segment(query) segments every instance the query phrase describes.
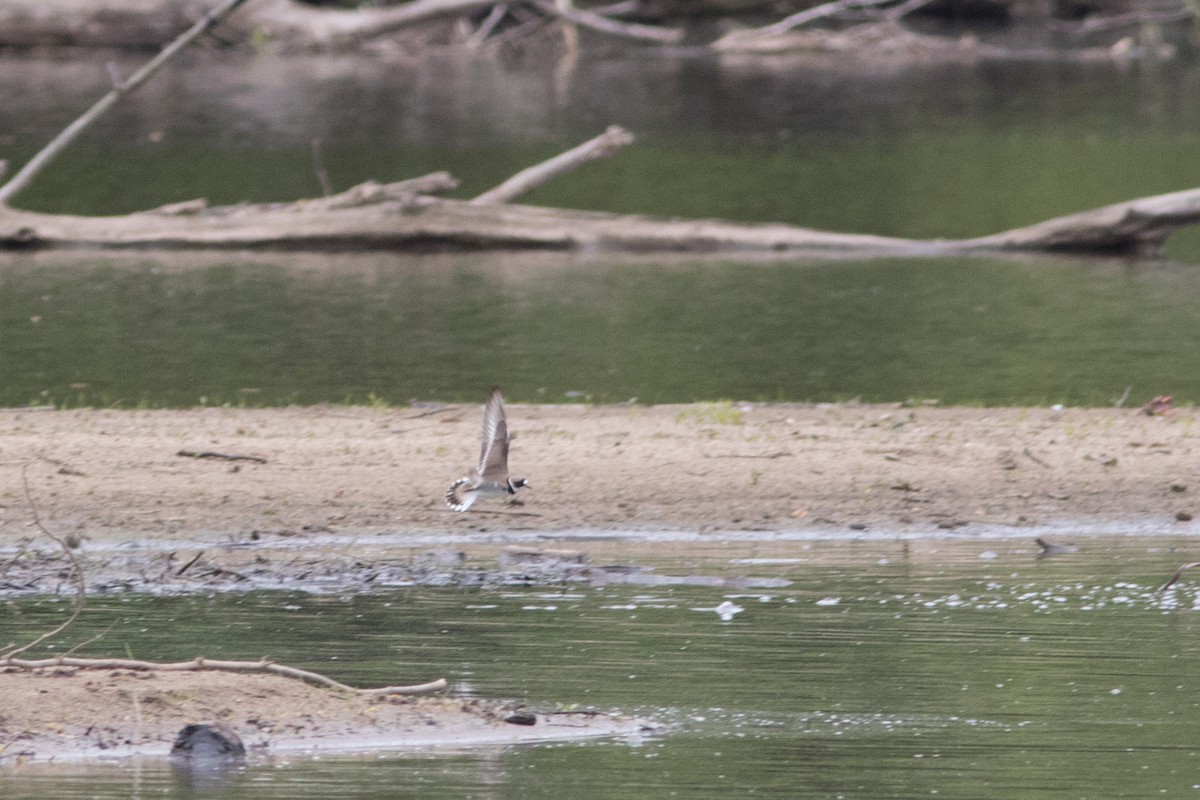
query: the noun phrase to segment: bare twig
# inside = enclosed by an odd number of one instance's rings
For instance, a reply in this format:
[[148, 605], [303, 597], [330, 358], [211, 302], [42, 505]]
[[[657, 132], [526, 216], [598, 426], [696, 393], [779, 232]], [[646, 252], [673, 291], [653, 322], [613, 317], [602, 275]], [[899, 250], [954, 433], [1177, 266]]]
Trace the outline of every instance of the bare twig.
[[1165, 25], [1184, 21], [1194, 17], [1196, 12], [1187, 7], [1181, 9], [1158, 12], [1133, 12], [1102, 16], [1090, 17], [1079, 23], [1059, 23], [1056, 27], [1065, 28], [1074, 36], [1084, 36], [1101, 31], [1147, 24], [1156, 24]]
[[0, 206], [7, 205], [12, 198], [29, 184], [31, 180], [68, 146], [72, 141], [122, 98], [144, 84], [164, 65], [190, 43], [216, 25], [247, 0], [227, 0], [207, 14], [167, 46], [154, 58], [127, 79], [121, 82], [83, 114], [55, 137], [40, 151], [10, 180], [0, 188]]
[[916, 11], [925, 6], [930, 4], [934, 0], [907, 0], [898, 6], [887, 11], [885, 15], [886, 19], [893, 20], [898, 20]]
[[634, 141], [633, 135], [619, 126], [609, 126], [604, 133], [574, 148], [546, 161], [523, 170], [497, 186], [471, 200], [471, 204], [484, 204], [508, 202], [562, 174], [573, 170], [590, 161], [611, 156], [618, 150]]
[[1033, 454], [1029, 448], [1023, 448], [1023, 454], [1036, 463], [1045, 468], [1050, 469], [1051, 465]]
[[322, 198], [312, 200], [298, 201], [295, 205], [298, 210], [311, 211], [358, 207], [392, 201], [406, 201], [417, 195], [431, 194], [451, 190], [458, 187], [459, 183], [449, 172], [439, 171], [415, 178], [384, 184], [373, 181], [367, 181], [342, 192]]
[[775, 23], [757, 28], [734, 31], [714, 42], [712, 46], [717, 49], [739, 45], [749, 40], [783, 35], [803, 25], [851, 10], [857, 10], [889, 3], [894, 0], [835, 0], [793, 14]]
[[204, 551], [202, 550], [175, 572], [175, 577], [180, 577], [204, 555]]
[[200, 671], [204, 670], [238, 672], [266, 672], [352, 693], [367, 695], [405, 695], [431, 693], [446, 688], [447, 682], [442, 678], [422, 684], [363, 689], [349, 686], [321, 674], [293, 667], [277, 664], [265, 658], [258, 661], [235, 661], [215, 660], [198, 657], [190, 661], [169, 663], [117, 658], [81, 658], [64, 656], [34, 660], [13, 658], [10, 654], [0, 658], [0, 667], [14, 667], [26, 669], [40, 669], [52, 667], [72, 667], [86, 669], [119, 669], [139, 671]]
[[467, 40], [466, 45], [471, 48], [477, 48], [483, 44], [508, 13], [508, 3], [497, 3], [491, 10], [488, 15]]
[[118, 620], [114, 620], [110, 625], [102, 631], [83, 641], [73, 646], [62, 654], [63, 657], [70, 657], [78, 650], [103, 638], [116, 627]]
[[74, 623], [82, 611], [86, 601], [86, 583], [83, 569], [73, 550], [66, 541], [47, 529], [43, 523], [30, 489], [27, 472], [30, 465], [41, 460], [40, 457], [23, 465], [21, 471], [23, 492], [30, 509], [35, 527], [44, 535], [59, 545], [71, 564], [72, 576], [77, 590], [72, 611], [66, 620], [55, 628], [40, 635], [26, 644], [6, 652], [0, 655], [0, 663], [29, 650], [49, 639], [61, 633]]
[[588, 11], [575, 8], [568, 3], [556, 3], [551, 0], [527, 0], [531, 5], [547, 15], [559, 18], [578, 25], [611, 35], [635, 39], [653, 41], [665, 44], [679, 44], [683, 39], [683, 30], [664, 27], [622, 22]]
[[177, 456], [201, 459], [215, 459], [233, 461], [248, 461], [256, 463], [264, 464], [268, 463], [267, 459], [256, 456], [233, 454], [228, 454], [212, 451], [199, 451], [179, 450]]
[[[465, 14], [493, 6], [496, 0], [412, 0], [403, 4], [372, 9], [357, 9], [338, 11], [326, 9], [308, 9], [307, 15], [325, 22], [336, 20], [334, 39], [343, 39], [349, 41], [365, 41], [387, 35], [413, 24], [434, 18]], [[294, 15], [294, 11], [289, 8], [289, 16]]]
[[596, 7], [588, 9], [593, 13], [608, 17], [621, 16], [638, 12], [642, 6], [641, 0], [621, 0], [605, 6]]
[[1193, 562], [1182, 565], [1161, 587], [1157, 588], [1157, 593], [1163, 592], [1177, 582], [1181, 577], [1184, 572], [1200, 566], [1200, 562]]

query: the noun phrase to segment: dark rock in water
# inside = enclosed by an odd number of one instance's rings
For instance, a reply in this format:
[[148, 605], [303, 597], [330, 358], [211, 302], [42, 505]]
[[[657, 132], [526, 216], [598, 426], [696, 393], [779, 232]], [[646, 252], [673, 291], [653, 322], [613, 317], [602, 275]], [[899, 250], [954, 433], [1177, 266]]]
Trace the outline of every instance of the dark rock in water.
[[1079, 548], [1072, 544], [1064, 544], [1052, 543], [1040, 537], [1035, 539], [1035, 541], [1039, 548], [1039, 557], [1074, 553], [1078, 552]]
[[532, 726], [536, 725], [536, 715], [529, 713], [515, 713], [505, 718], [504, 722], [515, 725]]
[[189, 724], [182, 729], [177, 736], [170, 753], [172, 759], [211, 760], [209, 761], [241, 759], [245, 757], [245, 747], [237, 733], [227, 725], [220, 723], [210, 724]]

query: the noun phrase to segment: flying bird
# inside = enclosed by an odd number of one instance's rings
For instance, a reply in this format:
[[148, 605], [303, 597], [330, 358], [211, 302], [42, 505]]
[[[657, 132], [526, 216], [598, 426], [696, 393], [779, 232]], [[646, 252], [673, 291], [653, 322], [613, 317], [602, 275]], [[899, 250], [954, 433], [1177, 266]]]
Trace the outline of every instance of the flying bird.
[[484, 408], [481, 455], [473, 476], [462, 477], [452, 483], [445, 495], [447, 505], [454, 511], [466, 512], [479, 496], [499, 496], [515, 494], [518, 489], [529, 485], [524, 478], [513, 479], [509, 476], [508, 465], [509, 438], [502, 396], [499, 388], [494, 386]]

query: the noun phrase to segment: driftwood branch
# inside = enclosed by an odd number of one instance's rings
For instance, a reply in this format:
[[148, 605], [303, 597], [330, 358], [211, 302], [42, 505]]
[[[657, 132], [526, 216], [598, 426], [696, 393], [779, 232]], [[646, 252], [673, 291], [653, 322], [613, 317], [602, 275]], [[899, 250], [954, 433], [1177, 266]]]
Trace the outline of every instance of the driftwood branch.
[[199, 451], [181, 450], [177, 452], [177, 456], [201, 459], [228, 460], [229, 461], [248, 461], [256, 463], [264, 464], [268, 463], [267, 459], [256, 456], [222, 453], [214, 451]]
[[340, 10], [304, 7], [290, 1], [279, 7], [278, 17], [281, 22], [303, 23], [307, 34], [318, 41], [335, 45], [347, 42], [366, 41], [388, 35], [411, 25], [442, 17], [467, 14], [494, 6], [496, 0], [414, 0], [397, 6]]
[[76, 587], [72, 610], [68, 618], [55, 628], [40, 635], [29, 642], [0, 654], [0, 660], [10, 659], [37, 646], [43, 642], [63, 632], [73, 624], [81, 613], [86, 602], [86, 580], [83, 568], [69, 543], [52, 532], [43, 523], [37, 506], [29, 486], [27, 471], [30, 465], [41, 459], [37, 459], [22, 465], [21, 475], [23, 491], [35, 526], [42, 534], [57, 544], [66, 556], [71, 566], [71, 575]]
[[633, 135], [615, 124], [598, 136], [549, 160], [523, 170], [496, 187], [478, 196], [469, 202], [476, 204], [505, 203], [542, 185], [562, 174], [569, 172], [590, 161], [609, 157], [634, 141]]
[[657, 42], [663, 44], [677, 44], [683, 41], [683, 30], [633, 23], [622, 22], [596, 13], [575, 8], [570, 2], [555, 2], [551, 0], [527, 0], [528, 3], [546, 15], [556, 17], [575, 24], [610, 35], [627, 38]]
[[[680, 30], [616, 20], [611, 15], [629, 12], [637, 4], [621, 3], [603, 9], [581, 10], [566, 2], [535, 0], [416, 0], [393, 5], [364, 4], [354, 8], [317, 7], [295, 0], [256, 0], [235, 23], [242, 39], [254, 32], [266, 33], [271, 41], [288, 48], [346, 49], [385, 37], [404, 29], [445, 18], [460, 18], [486, 11], [488, 17], [467, 43], [479, 44], [504, 15], [498, 10], [506, 5], [513, 13], [525, 8], [536, 9], [542, 16], [563, 20], [613, 36], [669, 44], [681, 41], [683, 34]], [[45, 0], [5, 0], [5, 5], [14, 6], [13, 14], [4, 20], [18, 22], [0, 30], [0, 46], [27, 46], [59, 42], [66, 37], [71, 44], [140, 47], [155, 44], [161, 33], [162, 17], [170, 18], [173, 10], [160, 8], [144, 0], [106, 0], [90, 10], [85, 3], [73, 11], [69, 22], [45, 20]]]
[[61, 132], [29, 161], [16, 175], [0, 188], [0, 206], [4, 206], [79, 135], [121, 99], [144, 84], [165, 64], [197, 38], [211, 29], [247, 0], [227, 0], [208, 13], [166, 47], [154, 58], [127, 79], [116, 86], [82, 115]]
[[1184, 572], [1188, 571], [1195, 568], [1200, 567], [1200, 562], [1193, 562], [1182, 565], [1161, 587], [1157, 588], [1157, 593], [1161, 593], [1176, 583], [1180, 579]]
[[1168, 10], [1156, 10], [1140, 11], [1102, 16], [1089, 16], [1081, 22], [1064, 24], [1060, 23], [1055, 26], [1077, 36], [1085, 36], [1101, 31], [1145, 25], [1167, 25], [1185, 21], [1196, 16], [1198, 10], [1183, 3], [1180, 8]]
[[749, 41], [780, 36], [790, 32], [801, 26], [853, 10], [861, 9], [888, 4], [895, 0], [835, 0], [793, 14], [777, 22], [762, 27], [733, 31], [712, 44], [713, 48], [717, 50], [742, 47]]
[[12, 667], [24, 669], [40, 669], [58, 667], [69, 667], [87, 669], [119, 669], [139, 671], [198, 671], [261, 672], [275, 674], [342, 691], [363, 695], [407, 695], [431, 693], [445, 689], [447, 685], [445, 679], [439, 679], [422, 684], [361, 689], [344, 684], [321, 674], [272, 662], [266, 659], [255, 661], [239, 661], [215, 660], [198, 657], [189, 661], [168, 663], [116, 658], [82, 658], [66, 656], [32, 660], [6, 656], [0, 658], [0, 667]]
[[675, 219], [537, 207], [498, 202], [437, 199], [420, 195], [343, 208], [330, 208], [323, 199], [286, 205], [270, 204], [201, 210], [186, 214], [137, 214], [121, 217], [86, 217], [44, 214], [0, 207], [0, 247], [13, 249], [37, 247], [307, 249], [401, 250], [432, 247], [445, 250], [516, 249], [584, 250], [597, 252], [742, 254], [869, 257], [929, 257], [1044, 252], [1115, 256], [1157, 256], [1170, 233], [1200, 221], [1200, 188], [1139, 199], [1061, 217], [986, 237], [951, 240], [922, 240], [823, 231], [782, 224]]
[[201, 198], [164, 205], [135, 214], [162, 216], [192, 216], [206, 213], [225, 216], [243, 215], [269, 207], [290, 212], [309, 212], [356, 208], [375, 204], [392, 203], [404, 207], [418, 204], [420, 196], [447, 191], [457, 188], [460, 182], [445, 171], [409, 179], [383, 184], [376, 181], [367, 181], [342, 192], [318, 198], [301, 200], [288, 204], [243, 205], [231, 207], [210, 207], [205, 199]]
[[1056, 218], [1032, 225], [989, 236], [958, 242], [958, 246], [967, 251], [1010, 250], [1037, 250], [1129, 254], [1158, 254], [1168, 236], [1180, 228], [1200, 221], [1200, 188], [1141, 198]]
[[477, 48], [483, 44], [509, 12], [508, 4], [502, 2], [494, 5], [488, 15], [466, 41], [466, 45], [470, 48]]
[[367, 181], [343, 192], [314, 200], [302, 201], [303, 208], [307, 210], [349, 208], [391, 201], [410, 202], [418, 195], [424, 195], [453, 190], [459, 186], [459, 181], [445, 171], [428, 174], [420, 177], [383, 184], [373, 181]]

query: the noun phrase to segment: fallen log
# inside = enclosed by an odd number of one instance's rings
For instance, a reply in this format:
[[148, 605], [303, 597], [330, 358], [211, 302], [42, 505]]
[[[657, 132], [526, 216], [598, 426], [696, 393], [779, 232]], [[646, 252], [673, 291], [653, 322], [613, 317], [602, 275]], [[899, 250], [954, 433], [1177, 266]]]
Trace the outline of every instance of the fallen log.
[[[285, 50], [352, 50], [410, 28], [483, 14], [502, 4], [496, 0], [415, 0], [395, 5], [362, 4], [345, 8], [312, 5], [294, 0], [249, 0], [243, 13], [226, 23], [223, 29], [234, 42], [272, 43]], [[196, 0], [92, 0], [88, 2], [48, 3], [44, 0], [7, 0], [0, 4], [0, 47], [89, 47], [154, 48], [184, 31], [196, 13]], [[610, 36], [667, 44], [677, 43], [683, 38], [682, 30], [643, 24], [625, 23], [566, 3], [526, 0], [522, 2], [549, 19], [559, 19]]]
[[120, 248], [397, 251], [547, 249], [586, 252], [760, 254], [929, 257], [1010, 252], [1047, 252], [1150, 257], [1159, 255], [1170, 233], [1200, 220], [1200, 188], [1114, 204], [983, 237], [952, 240], [920, 240], [818, 230], [775, 223], [738, 223], [713, 219], [678, 219], [540, 207], [509, 203], [476, 203], [417, 195], [396, 197], [384, 194], [377, 203], [343, 206], [316, 201], [209, 208], [195, 205], [185, 214], [163, 210], [108, 217], [54, 215], [0, 207], [0, 249], [77, 247]]

